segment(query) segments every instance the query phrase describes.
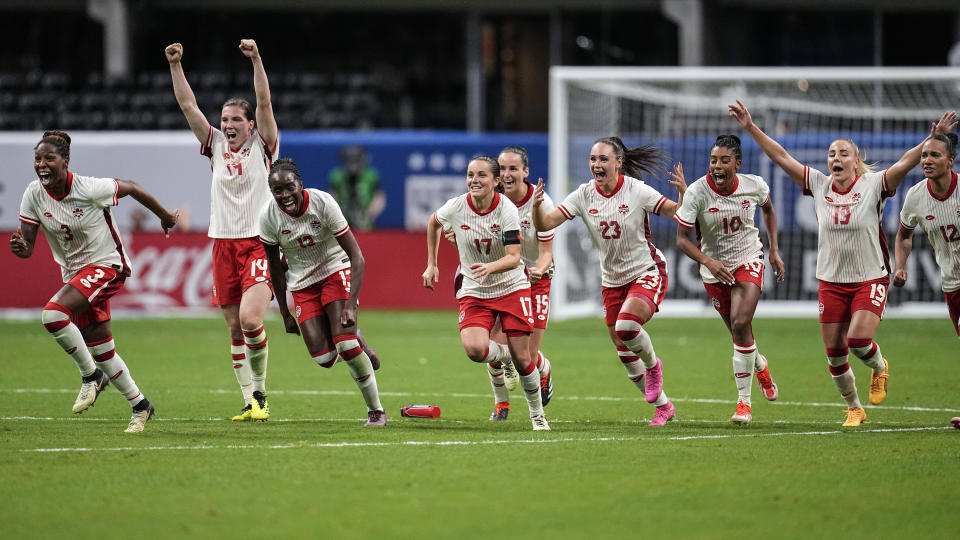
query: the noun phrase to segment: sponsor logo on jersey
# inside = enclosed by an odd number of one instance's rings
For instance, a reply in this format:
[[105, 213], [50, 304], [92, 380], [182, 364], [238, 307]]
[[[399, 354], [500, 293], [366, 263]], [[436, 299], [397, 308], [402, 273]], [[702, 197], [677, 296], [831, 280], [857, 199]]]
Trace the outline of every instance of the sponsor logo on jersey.
[[43, 215], [48, 218], [52, 218], [53, 217], [51, 213], [49, 212], [44, 212], [44, 214]]
[[470, 230], [470, 228], [469, 226], [464, 224], [459, 227], [463, 230]]
[[498, 224], [492, 224], [490, 227], [491, 232], [495, 234], [501, 233], [500, 232], [502, 227]]
[[595, 209], [591, 209], [588, 211], [591, 215], [595, 215], [599, 214], [599, 210]]
[[525, 219], [523, 219], [520, 223], [520, 225], [521, 229], [525, 231], [530, 229], [532, 224], [529, 220]]
[[618, 212], [622, 214], [627, 214], [630, 210], [628, 205], [624, 204], [623, 204], [618, 207]]
[[708, 212], [712, 213], [716, 213], [720, 211], [719, 208], [715, 207], [712, 207], [708, 209]]
[[824, 197], [824, 198], [826, 202], [833, 203], [834, 201], [831, 197], [827, 196]]
[[75, 208], [73, 211], [73, 215], [77, 218], [79, 219], [83, 217], [83, 210], [80, 208]]
[[749, 210], [750, 206], [750, 201], [748, 200], [743, 200], [741, 203], [742, 209], [747, 210]]
[[[929, 220], [934, 220], [935, 218], [936, 217], [932, 215], [928, 215], [924, 217], [926, 218], [924, 219]], [[960, 215], [960, 210], [958, 210], [958, 215]]]
[[291, 234], [291, 230], [287, 229], [283, 229], [281, 232], [281, 234], [287, 235]]
[[224, 158], [229, 161], [232, 157], [230, 153], [229, 152], [225, 152], [224, 154]]

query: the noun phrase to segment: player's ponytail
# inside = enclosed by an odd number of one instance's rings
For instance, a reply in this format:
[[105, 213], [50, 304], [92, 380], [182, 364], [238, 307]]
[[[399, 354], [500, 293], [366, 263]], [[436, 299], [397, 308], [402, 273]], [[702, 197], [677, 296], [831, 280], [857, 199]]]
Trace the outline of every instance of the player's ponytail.
[[598, 139], [593, 144], [602, 143], [607, 144], [614, 148], [616, 156], [623, 160], [620, 172], [625, 175], [640, 179], [643, 172], [653, 175], [658, 171], [662, 171], [668, 156], [658, 147], [652, 144], [632, 148], [628, 148], [618, 136], [611, 136]]
[[47, 143], [52, 145], [55, 147], [58, 154], [65, 159], [69, 159], [70, 153], [71, 138], [67, 132], [60, 130], [49, 130], [44, 132], [41, 139], [34, 148], [35, 151], [42, 144]]

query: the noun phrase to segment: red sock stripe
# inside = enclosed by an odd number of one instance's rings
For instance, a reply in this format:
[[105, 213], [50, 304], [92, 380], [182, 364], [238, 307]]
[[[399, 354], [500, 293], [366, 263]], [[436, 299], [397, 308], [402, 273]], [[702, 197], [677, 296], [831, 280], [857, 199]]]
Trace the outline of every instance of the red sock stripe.
[[826, 355], [829, 357], [836, 358], [848, 356], [849, 352], [849, 348], [843, 347], [845, 348], [826, 348]]
[[830, 373], [834, 376], [838, 376], [843, 374], [847, 372], [850, 368], [849, 363], [845, 363], [840, 366], [834, 366], [830, 365], [829, 368]]
[[311, 355], [312, 358], [314, 358], [328, 354], [334, 350], [334, 349], [331, 348]]
[[128, 398], [128, 401], [132, 401], [136, 399], [141, 396], [141, 393], [139, 391], [138, 394], [131, 398]]
[[538, 369], [543, 366], [542, 365], [543, 361], [543, 357], [542, 353], [538, 350], [537, 355], [537, 359], [536, 366]]
[[119, 370], [114, 376], [110, 377], [111, 380], [115, 380], [117, 378], [122, 374], [124, 370]]
[[245, 353], [240, 353], [238, 354], [232, 354], [232, 359], [235, 360], [244, 360], [245, 358]]
[[264, 330], [263, 325], [258, 328], [253, 330], [241, 330], [245, 338], [255, 338], [259, 336]]
[[106, 338], [98, 341], [89, 342], [85, 342], [88, 347], [91, 347], [103, 344], [108, 342], [112, 340], [113, 338], [114, 337], [110, 336]]
[[616, 348], [618, 352], [629, 352], [630, 350], [629, 348], [624, 345], [617, 345]]
[[231, 345], [234, 346], [242, 346], [245, 344], [244, 340], [241, 339], [237, 340], [231, 339]]
[[632, 355], [628, 356], [619, 356], [620, 360], [623, 364], [627, 364], [632, 363], [636, 361], [639, 361], [639, 357], [636, 355]]
[[362, 353], [362, 348], [358, 346], [340, 353], [344, 360], [347, 361], [354, 359]]
[[69, 317], [71, 316], [71, 312], [66, 308], [58, 303], [53, 302], [49, 302], [44, 306], [43, 310], [57, 311], [61, 312], [65, 314]]
[[247, 347], [258, 350], [263, 348], [267, 346], [268, 341], [266, 337], [265, 337], [262, 342], [255, 344], [253, 344], [247, 343]]
[[107, 361], [111, 359], [115, 356], [115, 349], [111, 349], [105, 352], [94, 356], [94, 360], [98, 362], [103, 362]]
[[736, 352], [743, 354], [747, 354], [753, 352], [757, 350], [755, 343], [752, 343], [748, 345], [741, 345], [734, 342], [734, 348]]
[[528, 375], [532, 373], [536, 370], [536, 362], [529, 362], [525, 371], [518, 366], [516, 366], [519, 374], [524, 376]]
[[628, 312], [620, 312], [617, 317], [618, 320], [628, 320], [638, 322], [642, 327], [643, 323], [643, 319], [638, 316]]
[[870, 346], [873, 343], [871, 339], [867, 338], [847, 338], [847, 344], [849, 348], [862, 348]]
[[45, 323], [44, 326], [47, 331], [51, 333], [57, 332], [72, 323], [68, 318], [67, 320], [49, 323]]
[[334, 336], [333, 341], [335, 344], [346, 340], [357, 340], [357, 336], [354, 334], [341, 334], [343, 335]]
[[621, 341], [626, 342], [634, 340], [638, 335], [640, 331], [631, 331], [617, 330], [616, 332], [617, 336]]

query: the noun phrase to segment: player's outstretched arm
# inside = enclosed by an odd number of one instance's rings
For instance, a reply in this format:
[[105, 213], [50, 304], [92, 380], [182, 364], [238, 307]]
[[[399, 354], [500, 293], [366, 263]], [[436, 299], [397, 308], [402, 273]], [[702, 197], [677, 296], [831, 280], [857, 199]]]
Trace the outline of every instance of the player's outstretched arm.
[[890, 191], [895, 191], [908, 173], [919, 164], [923, 145], [933, 134], [947, 134], [957, 127], [957, 114], [953, 111], [948, 111], [943, 114], [940, 120], [932, 125], [930, 134], [916, 146], [907, 151], [901, 158], [887, 169], [885, 179], [887, 187]]
[[735, 119], [738, 123], [758, 144], [765, 153], [803, 189], [804, 186], [804, 166], [792, 156], [778, 143], [763, 132], [753, 121], [748, 109], [741, 101], [737, 100], [735, 105], [729, 105], [729, 115]]
[[284, 324], [286, 333], [300, 335], [297, 319], [292, 315], [286, 302], [287, 292], [286, 272], [281, 261], [279, 245], [262, 242], [267, 258], [271, 282], [273, 286], [274, 292]]
[[532, 215], [534, 226], [537, 231], [548, 231], [555, 228], [564, 222], [566, 218], [559, 209], [554, 209], [548, 213], [543, 211], [542, 204], [544, 199], [545, 187], [542, 178], [539, 178], [538, 182], [535, 188], [533, 199]]
[[346, 234], [336, 237], [339, 245], [347, 254], [350, 259], [351, 266], [350, 287], [349, 297], [341, 313], [340, 325], [344, 327], [351, 327], [355, 325], [357, 321], [357, 305], [359, 293], [362, 287], [365, 268], [365, 261], [359, 246], [352, 232], [348, 231]]
[[783, 281], [785, 278], [785, 265], [779, 253], [778, 238], [778, 223], [777, 216], [772, 201], [768, 198], [767, 202], [760, 206], [765, 226], [767, 233], [769, 249], [769, 255], [768, 259], [778, 281]]
[[117, 180], [118, 186], [117, 197], [120, 198], [130, 195], [142, 205], [156, 215], [161, 221], [161, 226], [165, 235], [169, 236], [169, 230], [175, 226], [178, 220], [180, 210], [176, 210], [172, 213], [166, 209], [148, 192], [138, 184], [132, 181], [126, 180]]
[[437, 263], [438, 251], [440, 240], [442, 226], [437, 219], [436, 214], [433, 214], [430, 218], [427, 225], [427, 266], [422, 275], [422, 282], [424, 287], [434, 291], [434, 284], [439, 282], [439, 271]]
[[242, 53], [252, 60], [254, 76], [254, 87], [257, 101], [256, 112], [256, 121], [257, 129], [267, 148], [272, 151], [276, 149], [278, 138], [278, 128], [272, 108], [271, 95], [268, 80], [256, 42], [251, 39], [241, 39], [239, 47]]
[[905, 268], [908, 259], [912, 251], [913, 237], [915, 231], [911, 228], [907, 228], [900, 224], [895, 240], [895, 267], [893, 283], [897, 287], [903, 287], [909, 277]]
[[170, 66], [173, 87], [176, 99], [191, 129], [201, 144], [206, 143], [210, 128], [210, 124], [198, 107], [196, 98], [185, 76], [181, 63], [183, 47], [179, 42], [166, 46], [165, 54]]
[[10, 241], [10, 248], [12, 253], [21, 258], [29, 258], [33, 252], [38, 229], [38, 225], [25, 222], [21, 222], [21, 224], [11, 236]]

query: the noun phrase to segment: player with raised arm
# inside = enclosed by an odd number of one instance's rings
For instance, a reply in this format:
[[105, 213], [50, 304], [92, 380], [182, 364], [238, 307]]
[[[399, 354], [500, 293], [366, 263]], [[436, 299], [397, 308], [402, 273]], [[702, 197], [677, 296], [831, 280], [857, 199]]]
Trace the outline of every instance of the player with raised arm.
[[117, 354], [111, 330], [110, 298], [119, 292], [132, 271], [110, 208], [117, 205], [120, 198], [130, 195], [159, 218], [165, 233], [177, 223], [178, 213], [170, 213], [150, 194], [133, 181], [75, 175], [69, 171], [71, 137], [63, 131], [47, 131], [35, 148], [34, 168], [38, 177], [25, 189], [19, 212], [20, 226], [10, 239], [10, 250], [19, 258], [29, 258], [33, 253], [38, 230], [42, 228], [55, 260], [60, 266], [64, 284], [45, 306], [41, 314], [43, 325], [65, 352], [72, 357], [82, 376], [81, 390], [73, 406], [73, 413], [80, 413], [93, 405], [101, 392], [112, 382], [132, 407], [132, 415], [126, 432], [141, 432], [155, 412], [154, 406], [140, 391], [123, 359]]
[[460, 261], [462, 284], [457, 290], [461, 342], [468, 357], [475, 362], [484, 363], [499, 361], [497, 352], [500, 346], [489, 338], [498, 317], [507, 338], [508, 348], [519, 374], [530, 414], [533, 430], [550, 430], [542, 408], [541, 381], [529, 343], [534, 323], [530, 286], [522, 264], [519, 215], [515, 205], [496, 190], [501, 178], [499, 162], [491, 156], [477, 156], [468, 163], [466, 183], [469, 192], [449, 200], [431, 217], [427, 227], [427, 266], [422, 275], [423, 287], [433, 290], [439, 279], [437, 256], [442, 230], [453, 230]]
[[[739, 101], [729, 107], [730, 114], [754, 139], [763, 151], [801, 187], [804, 194], [813, 197], [818, 223], [818, 251], [816, 276], [819, 281], [820, 328], [831, 375], [848, 408], [843, 427], [860, 426], [867, 418], [859, 399], [854, 376], [847, 360], [850, 350], [872, 370], [869, 394], [870, 404], [881, 404], [887, 393], [889, 360], [884, 358], [874, 338], [886, 305], [890, 269], [885, 236], [879, 225], [884, 203], [895, 191], [907, 174], [919, 162], [922, 146], [930, 137], [908, 151], [886, 170], [876, 171], [865, 162], [857, 145], [852, 140], [841, 138], [832, 142], [827, 153], [829, 176], [798, 161], [756, 125], [745, 105]], [[931, 135], [948, 132], [956, 125], [956, 113], [948, 112], [931, 128]]]
[[265, 386], [268, 353], [267, 336], [263, 326], [263, 320], [272, 296], [266, 256], [257, 234], [257, 217], [270, 198], [267, 176], [271, 163], [277, 158], [279, 135], [272, 108], [268, 80], [255, 40], [243, 39], [238, 48], [252, 61], [256, 99], [256, 110], [243, 98], [231, 98], [222, 105], [219, 131], [210, 125], [199, 107], [182, 68], [183, 47], [178, 42], [170, 45], [164, 50], [169, 63], [175, 96], [191, 129], [202, 145], [201, 152], [210, 159], [212, 172], [211, 195], [211, 214], [208, 236], [213, 238], [213, 304], [220, 307], [230, 332], [232, 363], [245, 405], [233, 421], [266, 421], [270, 415]]
[[[650, 426], [662, 426], [675, 417], [675, 408], [663, 390], [662, 362], [656, 355], [649, 335], [643, 327], [654, 315], [666, 293], [668, 282], [666, 260], [650, 239], [649, 213], [659, 214], [672, 219], [680, 204], [668, 199], [640, 179], [642, 173], [652, 173], [665, 158], [661, 150], [651, 145], [628, 149], [617, 136], [597, 139], [590, 150], [589, 165], [593, 178], [568, 195], [557, 208], [548, 212], [543, 206], [545, 198], [543, 182], [538, 182], [533, 201], [533, 223], [538, 231], [546, 232], [575, 217], [581, 217], [599, 253], [602, 279], [605, 320], [609, 334], [628, 376], [638, 388], [644, 391], [646, 400], [656, 406]], [[680, 202], [686, 187], [681, 178], [669, 181], [680, 191]]]
[[[779, 254], [776, 215], [769, 193], [769, 187], [760, 175], [738, 174], [742, 161], [741, 141], [734, 135], [720, 135], [712, 145], [709, 157], [709, 173], [692, 183], [687, 189], [684, 200], [673, 219], [678, 222], [677, 245], [682, 252], [699, 264], [700, 274], [709, 298], [730, 332], [734, 344], [733, 367], [738, 394], [736, 410], [730, 421], [742, 425], [752, 421], [751, 404], [752, 371], [755, 372], [764, 397], [772, 402], [778, 398], [778, 388], [771, 375], [766, 358], [759, 353], [753, 332], [752, 323], [763, 284], [763, 247], [755, 221], [756, 208], [761, 208], [769, 245], [769, 260], [777, 279], [781, 281], [785, 278], [784, 264]], [[681, 165], [673, 175], [683, 176]], [[695, 228], [696, 244], [690, 237]]]
[[957, 137], [956, 133], [936, 134], [922, 146], [920, 161], [925, 179], [911, 188], [906, 195], [900, 215], [900, 224], [895, 243], [895, 261], [894, 286], [902, 287], [908, 279], [906, 263], [912, 251], [914, 228], [918, 226], [926, 233], [941, 272], [941, 286], [955, 331], [960, 335], [960, 237], [960, 195], [957, 190], [958, 174], [951, 170], [956, 157]]
[[[365, 264], [361, 251], [338, 204], [329, 193], [314, 189], [304, 189], [301, 175], [292, 159], [280, 159], [274, 163], [268, 181], [275, 204], [267, 204], [260, 217], [260, 237], [270, 264], [270, 273], [287, 333], [301, 334], [312, 359], [321, 367], [330, 368], [341, 358], [358, 386], [366, 404], [368, 419], [366, 426], [386, 426], [387, 417], [380, 402], [376, 377], [369, 357], [360, 346], [357, 335], [357, 302], [363, 279]], [[296, 318], [291, 314], [285, 301], [288, 288], [292, 293], [295, 305]], [[288, 268], [284, 269], [280, 256], [283, 252]]]

